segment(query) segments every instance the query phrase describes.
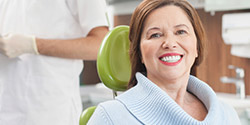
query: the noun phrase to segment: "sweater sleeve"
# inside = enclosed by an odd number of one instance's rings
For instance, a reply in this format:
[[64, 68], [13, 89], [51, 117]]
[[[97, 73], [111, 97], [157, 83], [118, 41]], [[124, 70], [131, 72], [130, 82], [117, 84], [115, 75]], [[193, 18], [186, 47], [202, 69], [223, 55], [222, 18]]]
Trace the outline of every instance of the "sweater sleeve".
[[99, 105], [96, 109], [95, 111], [88, 122], [88, 124], [86, 125], [113, 125], [113, 124], [108, 114], [105, 109], [102, 105]]

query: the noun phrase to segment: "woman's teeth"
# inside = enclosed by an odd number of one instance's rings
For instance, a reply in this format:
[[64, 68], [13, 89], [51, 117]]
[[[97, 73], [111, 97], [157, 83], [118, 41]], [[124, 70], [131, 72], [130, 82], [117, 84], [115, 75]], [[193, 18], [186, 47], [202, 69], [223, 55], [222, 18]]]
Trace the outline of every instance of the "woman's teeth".
[[181, 58], [181, 56], [179, 55], [177, 56], [170, 56], [162, 57], [161, 60], [165, 62], [176, 62], [180, 60]]

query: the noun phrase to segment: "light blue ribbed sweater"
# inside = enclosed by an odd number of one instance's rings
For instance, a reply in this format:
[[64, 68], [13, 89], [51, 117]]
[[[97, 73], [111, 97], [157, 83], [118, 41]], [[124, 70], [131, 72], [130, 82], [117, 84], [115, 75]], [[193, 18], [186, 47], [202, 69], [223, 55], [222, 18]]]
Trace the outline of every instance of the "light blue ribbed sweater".
[[223, 103], [219, 102], [214, 91], [205, 83], [193, 76], [190, 76], [188, 84], [187, 90], [197, 96], [205, 105], [208, 111], [206, 118], [202, 122], [195, 119], [188, 114], [165, 92], [140, 73], [137, 73], [136, 76], [138, 83], [137, 85], [122, 94], [118, 96], [115, 100], [109, 101], [99, 104], [96, 110], [89, 121], [88, 125], [139, 125], [143, 124], [148, 125], [240, 125], [239, 119], [234, 109], [228, 105]]

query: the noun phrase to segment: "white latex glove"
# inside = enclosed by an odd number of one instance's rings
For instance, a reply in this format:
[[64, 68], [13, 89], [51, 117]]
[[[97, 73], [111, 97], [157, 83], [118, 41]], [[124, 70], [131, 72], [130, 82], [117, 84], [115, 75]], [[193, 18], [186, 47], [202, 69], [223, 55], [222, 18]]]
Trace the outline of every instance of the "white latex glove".
[[2, 36], [0, 36], [0, 52], [8, 57], [12, 58], [16, 57], [25, 53], [38, 54], [39, 54], [37, 48], [35, 36], [30, 35], [26, 35], [10, 33]]

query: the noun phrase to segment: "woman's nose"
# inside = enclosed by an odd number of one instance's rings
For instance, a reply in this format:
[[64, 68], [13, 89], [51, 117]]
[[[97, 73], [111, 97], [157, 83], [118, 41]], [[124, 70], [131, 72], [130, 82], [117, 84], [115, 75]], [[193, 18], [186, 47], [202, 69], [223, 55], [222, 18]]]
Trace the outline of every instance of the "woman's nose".
[[172, 36], [169, 36], [163, 40], [162, 47], [165, 49], [173, 49], [177, 47], [177, 43], [176, 39]]

